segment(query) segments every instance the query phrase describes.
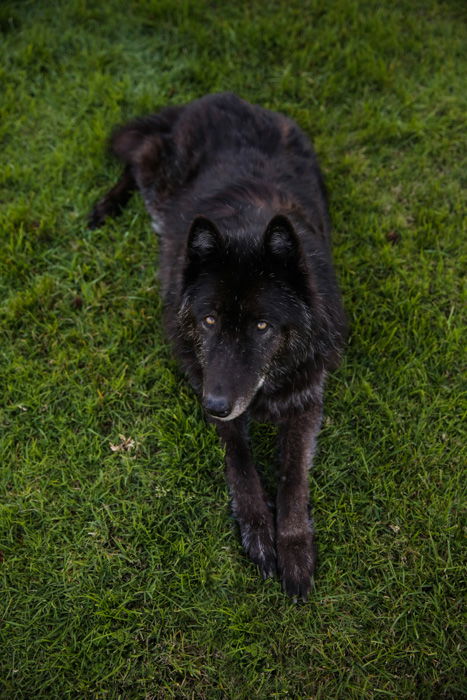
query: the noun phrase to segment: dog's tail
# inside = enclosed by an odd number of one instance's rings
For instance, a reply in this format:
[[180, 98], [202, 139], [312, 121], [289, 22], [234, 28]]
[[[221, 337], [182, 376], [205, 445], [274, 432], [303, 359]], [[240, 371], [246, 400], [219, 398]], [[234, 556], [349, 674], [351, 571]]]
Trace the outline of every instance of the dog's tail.
[[102, 225], [107, 217], [114, 217], [119, 215], [127, 203], [135, 189], [139, 188], [145, 197], [151, 187], [157, 186], [158, 195], [162, 195], [169, 191], [174, 172], [173, 145], [171, 135], [174, 124], [178, 119], [183, 107], [167, 107], [157, 114], [134, 119], [113, 131], [110, 141], [110, 150], [125, 166], [123, 174], [117, 182], [95, 205], [89, 217], [89, 228], [96, 228]]

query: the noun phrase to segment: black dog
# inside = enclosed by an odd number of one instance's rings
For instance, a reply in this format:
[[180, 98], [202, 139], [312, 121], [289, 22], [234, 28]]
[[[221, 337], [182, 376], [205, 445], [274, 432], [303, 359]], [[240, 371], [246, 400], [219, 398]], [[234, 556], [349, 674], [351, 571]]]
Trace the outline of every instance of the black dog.
[[[308, 474], [322, 418], [323, 390], [327, 371], [336, 367], [344, 343], [345, 319], [331, 261], [330, 226], [323, 182], [312, 147], [297, 125], [287, 117], [253, 106], [231, 94], [209, 95], [185, 106], [169, 107], [156, 114], [133, 120], [113, 133], [112, 150], [126, 166], [122, 178], [98, 203], [91, 214], [90, 226], [99, 226], [107, 216], [117, 215], [136, 187], [140, 191], [160, 239], [160, 272], [167, 332], [179, 360], [225, 445], [227, 479], [244, 547], [265, 578], [278, 570], [287, 594], [307, 597], [315, 564], [314, 532], [309, 514]], [[281, 459], [275, 522], [269, 507], [248, 447], [247, 426], [249, 417], [279, 424]]]

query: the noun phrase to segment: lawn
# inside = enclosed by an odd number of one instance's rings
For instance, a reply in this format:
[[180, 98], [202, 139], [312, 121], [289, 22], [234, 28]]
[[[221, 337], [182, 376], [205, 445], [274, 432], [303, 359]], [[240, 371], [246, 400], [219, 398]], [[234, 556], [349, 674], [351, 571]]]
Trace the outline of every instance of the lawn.
[[[465, 344], [462, 288], [467, 254], [465, 220], [467, 30], [465, 4], [451, 0], [351, 0], [309, 1], [105, 0], [5, 1], [0, 6], [0, 388], [0, 694], [2, 698], [461, 698], [467, 691], [461, 609], [463, 588], [462, 509], [465, 502]], [[324, 425], [310, 483], [321, 560], [309, 602], [295, 605], [272, 579], [264, 583], [241, 549], [224, 482], [222, 449], [164, 342], [157, 277], [157, 243], [140, 200], [134, 197], [122, 217], [93, 232], [86, 229], [87, 212], [119, 172], [105, 149], [110, 128], [127, 118], [223, 89], [294, 117], [314, 141], [330, 190], [335, 262], [352, 330], [345, 359], [328, 384]], [[275, 467], [274, 429], [254, 425], [254, 451], [270, 485]]]

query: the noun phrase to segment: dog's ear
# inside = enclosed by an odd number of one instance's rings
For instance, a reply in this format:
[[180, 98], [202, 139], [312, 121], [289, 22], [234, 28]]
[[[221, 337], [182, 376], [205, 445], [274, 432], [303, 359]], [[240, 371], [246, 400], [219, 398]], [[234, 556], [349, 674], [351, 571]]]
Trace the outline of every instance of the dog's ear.
[[301, 246], [299, 240], [292, 224], [286, 216], [282, 215], [276, 215], [269, 223], [264, 234], [264, 243], [265, 249], [269, 256], [285, 264], [293, 262], [298, 262], [301, 258]]
[[187, 249], [188, 259], [193, 262], [199, 262], [205, 260], [220, 249], [221, 239], [220, 234], [214, 223], [208, 219], [200, 216], [195, 219], [191, 226], [188, 238]]

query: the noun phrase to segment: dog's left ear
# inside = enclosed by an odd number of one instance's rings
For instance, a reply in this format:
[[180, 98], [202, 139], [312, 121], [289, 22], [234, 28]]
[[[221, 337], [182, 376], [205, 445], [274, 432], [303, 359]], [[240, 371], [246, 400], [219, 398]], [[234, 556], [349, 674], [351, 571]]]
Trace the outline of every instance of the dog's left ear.
[[214, 253], [219, 250], [221, 242], [220, 234], [214, 223], [205, 217], [199, 216], [192, 223], [188, 238], [187, 249], [187, 253], [189, 261], [200, 261], [204, 260]]
[[282, 215], [277, 215], [269, 223], [264, 234], [264, 245], [267, 252], [276, 259], [286, 264], [293, 261], [298, 262], [301, 257], [301, 246], [299, 240], [292, 224], [286, 216]]

